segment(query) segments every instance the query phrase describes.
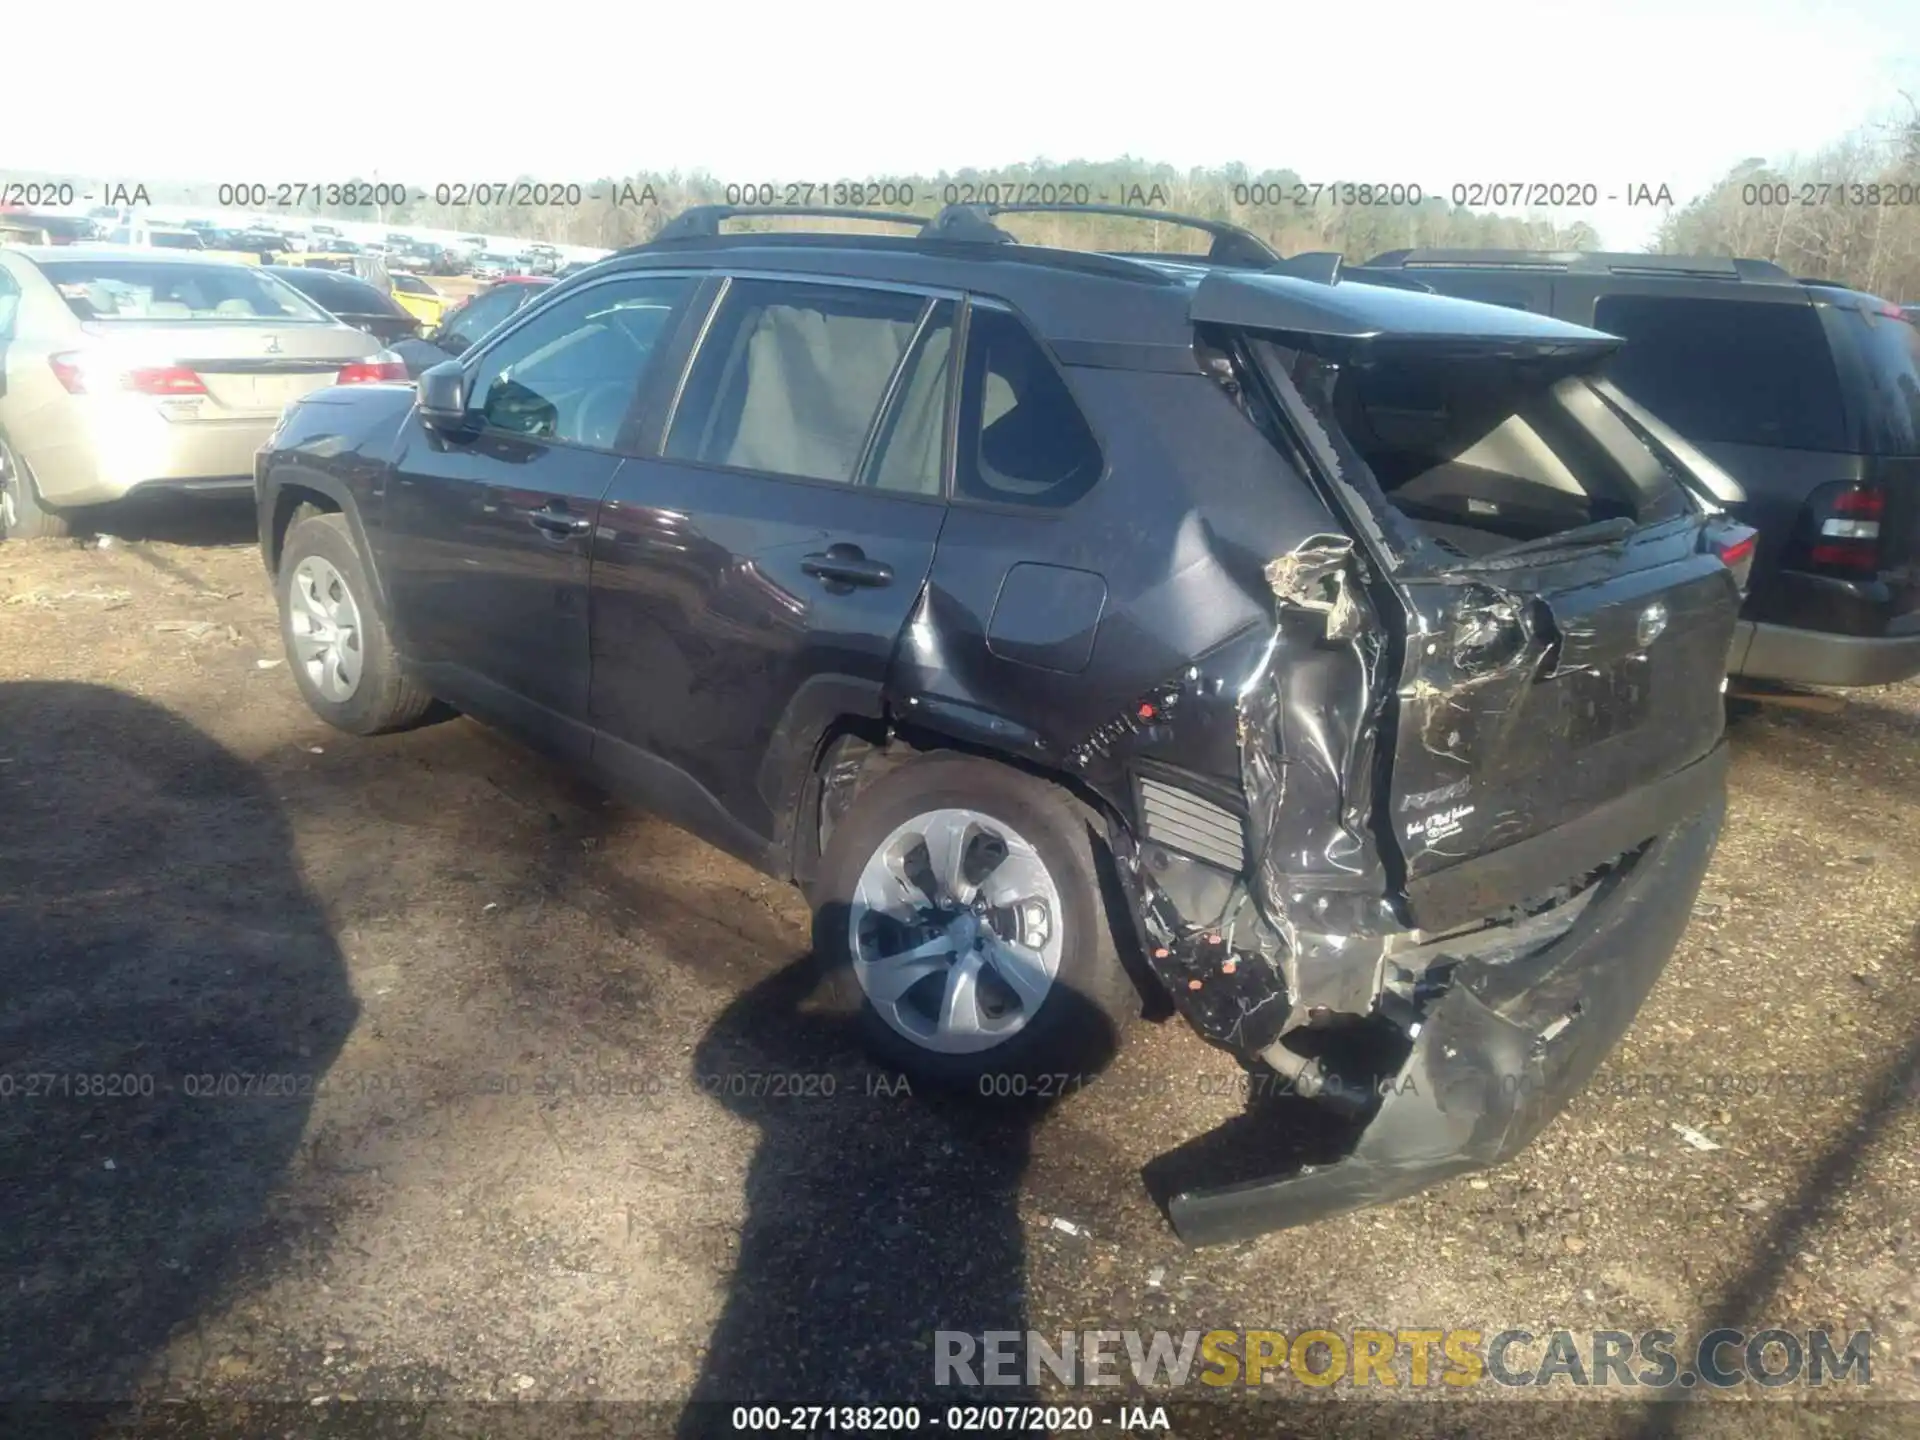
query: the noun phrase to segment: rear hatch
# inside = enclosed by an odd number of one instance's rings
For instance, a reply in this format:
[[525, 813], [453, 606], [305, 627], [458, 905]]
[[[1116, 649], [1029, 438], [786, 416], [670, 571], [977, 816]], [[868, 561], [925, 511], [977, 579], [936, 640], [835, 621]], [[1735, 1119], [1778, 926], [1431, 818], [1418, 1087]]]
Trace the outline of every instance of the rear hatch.
[[1443, 931], [1534, 900], [1693, 813], [1719, 781], [1723, 667], [1740, 602], [1739, 580], [1720, 552], [1751, 537], [1713, 510], [1686, 463], [1593, 383], [1617, 340], [1526, 312], [1357, 284], [1318, 286], [1271, 276], [1219, 273], [1197, 286], [1191, 313], [1206, 340], [1229, 348], [1275, 425], [1275, 434], [1345, 520], [1367, 563], [1358, 579], [1389, 639], [1380, 656], [1385, 703], [1370, 760], [1375, 808], [1371, 821], [1415, 927]]

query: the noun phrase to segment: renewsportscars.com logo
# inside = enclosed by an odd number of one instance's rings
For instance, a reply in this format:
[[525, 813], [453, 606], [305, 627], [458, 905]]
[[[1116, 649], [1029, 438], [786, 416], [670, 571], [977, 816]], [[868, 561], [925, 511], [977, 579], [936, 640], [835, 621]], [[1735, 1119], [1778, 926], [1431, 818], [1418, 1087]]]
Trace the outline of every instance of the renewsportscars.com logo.
[[1674, 1330], [1567, 1332], [1357, 1328], [1347, 1331], [1218, 1330], [1190, 1331], [935, 1332], [935, 1385], [1038, 1387], [1046, 1378], [1067, 1386], [1251, 1387], [1290, 1382], [1313, 1387], [1394, 1388], [1556, 1385], [1647, 1390], [1870, 1383], [1873, 1332], [1853, 1331], [1840, 1341], [1829, 1331], [1710, 1329], [1688, 1344]]

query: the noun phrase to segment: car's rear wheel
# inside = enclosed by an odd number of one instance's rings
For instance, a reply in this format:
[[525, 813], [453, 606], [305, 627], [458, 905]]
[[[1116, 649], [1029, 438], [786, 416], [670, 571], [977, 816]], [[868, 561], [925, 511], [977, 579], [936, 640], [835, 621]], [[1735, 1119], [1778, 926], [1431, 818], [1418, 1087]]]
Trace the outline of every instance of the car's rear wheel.
[[814, 892], [816, 952], [829, 968], [839, 1003], [854, 1012], [871, 1051], [919, 1081], [991, 1095], [1030, 1093], [1024, 1083], [1036, 1076], [1089, 1077], [1111, 1057], [1128, 1022], [1140, 1013], [1139, 997], [1119, 958], [1102, 899], [1088, 814], [1066, 791], [1011, 767], [966, 756], [940, 755], [914, 759], [871, 783], [832, 831]]
[[67, 516], [46, 510], [41, 504], [30, 472], [4, 439], [0, 437], [0, 539], [62, 538], [72, 532]]
[[345, 732], [368, 735], [405, 728], [421, 721], [433, 707], [433, 698], [403, 673], [373, 599], [368, 577], [345, 520], [337, 514], [309, 512], [296, 519], [285, 537], [278, 569], [278, 592], [283, 639], [288, 663], [306, 703], [323, 719]]

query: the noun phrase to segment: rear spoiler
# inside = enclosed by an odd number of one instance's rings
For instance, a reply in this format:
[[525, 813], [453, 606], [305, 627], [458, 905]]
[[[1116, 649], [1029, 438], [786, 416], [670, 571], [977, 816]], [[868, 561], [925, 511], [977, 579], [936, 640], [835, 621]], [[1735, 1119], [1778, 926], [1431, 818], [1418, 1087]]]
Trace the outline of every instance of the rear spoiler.
[[1527, 311], [1381, 285], [1316, 283], [1284, 268], [1271, 267], [1257, 272], [1215, 270], [1205, 275], [1194, 290], [1189, 312], [1192, 322], [1281, 334], [1303, 340], [1362, 342], [1382, 340], [1430, 343], [1451, 342], [1519, 356], [1596, 356], [1618, 349], [1620, 338]]

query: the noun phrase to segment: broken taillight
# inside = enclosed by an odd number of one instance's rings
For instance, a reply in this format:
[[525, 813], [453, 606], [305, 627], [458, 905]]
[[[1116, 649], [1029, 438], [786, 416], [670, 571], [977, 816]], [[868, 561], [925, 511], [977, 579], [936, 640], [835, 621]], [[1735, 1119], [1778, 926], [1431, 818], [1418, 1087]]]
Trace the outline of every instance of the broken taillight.
[[1886, 509], [1886, 491], [1876, 485], [1853, 482], [1837, 482], [1820, 487], [1806, 503], [1810, 535], [1804, 555], [1809, 568], [1858, 576], [1876, 574], [1880, 568], [1881, 524]]

